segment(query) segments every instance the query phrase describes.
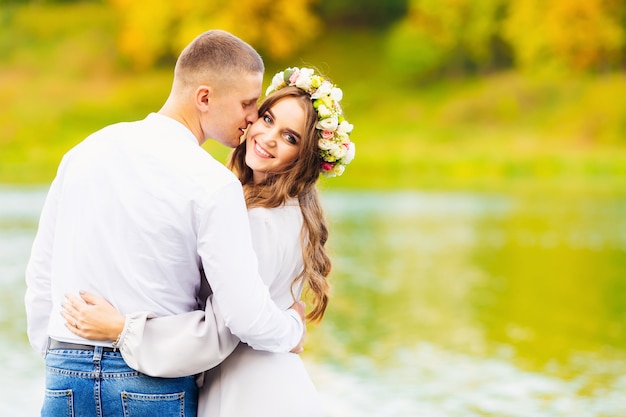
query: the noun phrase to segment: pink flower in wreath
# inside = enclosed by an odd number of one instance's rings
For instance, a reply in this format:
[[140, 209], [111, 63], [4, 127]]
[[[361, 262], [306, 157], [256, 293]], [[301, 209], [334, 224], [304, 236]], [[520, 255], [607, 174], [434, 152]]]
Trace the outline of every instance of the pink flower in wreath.
[[299, 77], [300, 73], [301, 72], [297, 71], [298, 70], [294, 71], [292, 75], [290, 76], [289, 81], [290, 84], [295, 85]]
[[329, 130], [323, 130], [321, 133], [323, 139], [329, 139], [333, 137], [335, 133]]
[[322, 162], [321, 166], [324, 171], [331, 171], [333, 169], [334, 165], [334, 164], [326, 162]]

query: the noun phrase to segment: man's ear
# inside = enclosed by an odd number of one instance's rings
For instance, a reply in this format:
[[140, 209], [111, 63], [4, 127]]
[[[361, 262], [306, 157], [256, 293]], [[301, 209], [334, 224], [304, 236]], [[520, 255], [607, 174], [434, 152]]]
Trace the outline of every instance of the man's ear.
[[211, 87], [202, 85], [196, 89], [195, 98], [196, 105], [200, 111], [208, 111], [213, 94]]

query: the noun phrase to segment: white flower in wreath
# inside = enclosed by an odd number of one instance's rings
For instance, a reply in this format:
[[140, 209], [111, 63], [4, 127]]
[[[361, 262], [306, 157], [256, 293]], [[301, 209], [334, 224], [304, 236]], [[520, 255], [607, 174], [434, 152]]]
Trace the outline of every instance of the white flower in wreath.
[[338, 123], [338, 119], [336, 115], [332, 115], [331, 117], [325, 118], [319, 121], [316, 126], [317, 129], [324, 130], [334, 131], [337, 129]]
[[333, 87], [335, 88], [332, 88], [330, 94], [331, 98], [337, 102], [341, 101], [343, 97], [343, 93], [341, 89], [337, 87]]
[[267, 89], [266, 91], [266, 95], [269, 95], [272, 91], [277, 90], [281, 88], [286, 85], [284, 79], [284, 71], [282, 71], [275, 74], [270, 85]]
[[326, 80], [325, 79], [320, 86], [311, 96], [312, 99], [316, 99], [328, 96], [330, 96], [331, 91], [333, 87], [333, 84]]
[[334, 144], [332, 141], [333, 140], [325, 139], [320, 139], [318, 142], [318, 147], [323, 150], [330, 150], [333, 148]]
[[353, 128], [353, 125], [348, 122], [344, 120], [339, 124], [337, 128], [337, 132], [340, 134], [346, 134], [346, 135], [352, 132]]
[[317, 110], [320, 118], [327, 118], [331, 116], [332, 115], [332, 111], [324, 104], [322, 104], [318, 106]]
[[333, 153], [337, 160], [342, 160], [345, 155], [346, 155], [347, 151], [348, 148], [344, 145], [340, 143], [336, 142], [335, 143], [336, 145], [331, 152]]
[[353, 142], [349, 142], [347, 146], [348, 146], [346, 153], [342, 160], [342, 163], [346, 165], [350, 163], [354, 159], [356, 150], [355, 148], [356, 148], [355, 144]]
[[302, 68], [292, 75], [292, 79], [289, 81], [297, 87], [302, 89], [306, 91], [310, 89], [311, 85], [312, 79], [314, 72], [312, 69], [306, 68]]
[[333, 155], [335, 156], [337, 160], [344, 160], [342, 159], [346, 156], [348, 149], [342, 144], [336, 144], [335, 148], [332, 151]]
[[349, 143], [350, 141], [349, 137], [347, 134], [343, 133], [338, 133], [337, 132], [335, 141], [336, 140], [343, 145], [345, 145]]

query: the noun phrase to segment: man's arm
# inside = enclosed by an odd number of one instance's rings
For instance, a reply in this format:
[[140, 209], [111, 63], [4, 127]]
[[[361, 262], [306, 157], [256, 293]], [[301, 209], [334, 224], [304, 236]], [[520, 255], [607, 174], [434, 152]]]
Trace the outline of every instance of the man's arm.
[[[119, 348], [127, 364], [133, 368], [148, 375], [158, 377], [177, 377], [196, 374], [212, 368], [222, 362], [238, 346], [239, 340], [225, 325], [217, 308], [212, 304], [212, 296], [207, 299], [204, 311], [197, 311], [171, 316], [152, 318], [150, 313], [144, 312], [131, 313], [123, 316], [109, 303], [103, 298], [84, 291], [80, 297], [68, 294], [62, 314], [67, 321], [66, 326], [73, 334], [92, 340], [115, 340], [115, 346]], [[293, 306], [304, 317], [304, 307], [301, 302]], [[292, 352], [299, 353], [303, 350], [300, 343]]]
[[30, 343], [39, 354], [45, 356], [48, 342], [48, 324], [52, 309], [51, 286], [51, 267], [58, 199], [58, 183], [55, 179], [50, 188], [40, 218], [38, 230], [32, 247], [31, 254], [25, 273], [27, 287], [25, 297], [25, 304], [27, 319], [27, 331]]
[[299, 345], [304, 333], [304, 325], [298, 312], [293, 309], [281, 311], [271, 299], [267, 288], [259, 276], [256, 256], [253, 250], [247, 213], [241, 185], [236, 181], [226, 185], [210, 199], [202, 213], [198, 213], [198, 253], [201, 258], [207, 279], [213, 291], [213, 304], [218, 306], [225, 323], [232, 333], [255, 349], [279, 352], [287, 352]]

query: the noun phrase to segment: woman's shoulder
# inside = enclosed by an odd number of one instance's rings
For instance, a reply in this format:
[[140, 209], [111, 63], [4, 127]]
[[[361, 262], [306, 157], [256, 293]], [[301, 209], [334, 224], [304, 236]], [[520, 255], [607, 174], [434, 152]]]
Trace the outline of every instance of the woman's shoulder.
[[299, 201], [295, 198], [291, 198], [286, 201], [281, 205], [277, 207], [253, 207], [248, 209], [249, 216], [256, 218], [269, 218], [278, 217], [291, 214], [296, 214], [301, 213], [300, 208]]
[[253, 229], [262, 228], [269, 232], [269, 230], [275, 230], [282, 234], [289, 230], [294, 230], [294, 234], [299, 232], [303, 222], [302, 214], [297, 199], [295, 199], [295, 204], [292, 200], [278, 207], [273, 208], [257, 207], [248, 209], [248, 214], [250, 225]]

